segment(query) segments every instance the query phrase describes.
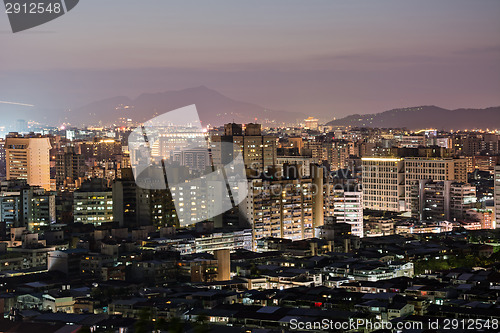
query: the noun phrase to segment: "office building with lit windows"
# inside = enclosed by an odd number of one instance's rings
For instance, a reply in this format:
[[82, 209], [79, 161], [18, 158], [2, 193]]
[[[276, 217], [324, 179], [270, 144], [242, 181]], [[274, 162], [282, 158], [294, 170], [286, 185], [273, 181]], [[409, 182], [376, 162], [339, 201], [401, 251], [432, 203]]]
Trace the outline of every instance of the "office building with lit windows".
[[95, 178], [82, 184], [81, 188], [74, 192], [74, 207], [73, 211], [75, 223], [91, 223], [95, 225], [100, 225], [104, 223], [113, 222], [113, 201], [112, 190], [106, 186], [104, 180]]

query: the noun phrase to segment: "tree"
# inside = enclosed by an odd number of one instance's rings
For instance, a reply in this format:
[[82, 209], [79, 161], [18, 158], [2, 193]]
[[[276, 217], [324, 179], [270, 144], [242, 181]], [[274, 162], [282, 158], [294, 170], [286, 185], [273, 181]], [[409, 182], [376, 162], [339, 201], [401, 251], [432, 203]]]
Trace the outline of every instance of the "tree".
[[168, 323], [168, 329], [169, 333], [183, 333], [184, 331], [184, 325], [182, 321], [177, 317], [172, 317]]
[[165, 319], [164, 318], [160, 318], [155, 324], [155, 331], [157, 331], [157, 332], [166, 330], [167, 326], [167, 323]]
[[210, 331], [210, 329], [208, 323], [208, 317], [204, 314], [199, 314], [196, 319], [195, 323], [194, 324], [194, 329], [195, 333], [206, 333]]
[[138, 320], [135, 324], [134, 326], [135, 330], [136, 333], [147, 333], [147, 327], [150, 325], [151, 321], [151, 314], [150, 309], [145, 308], [140, 311]]

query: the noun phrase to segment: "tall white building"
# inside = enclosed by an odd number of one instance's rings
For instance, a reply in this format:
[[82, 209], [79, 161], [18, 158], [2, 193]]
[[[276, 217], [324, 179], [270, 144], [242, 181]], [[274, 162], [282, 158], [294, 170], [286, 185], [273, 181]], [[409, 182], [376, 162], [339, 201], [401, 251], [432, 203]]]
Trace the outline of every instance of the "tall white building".
[[6, 165], [6, 180], [25, 179], [30, 186], [40, 186], [46, 190], [50, 190], [50, 169], [49, 152], [51, 148], [49, 138], [41, 137], [7, 137], [5, 143]]
[[356, 236], [360, 237], [360, 238], [364, 236], [363, 219], [363, 214], [362, 191], [345, 191], [341, 189], [335, 189], [331, 195], [330, 199], [333, 201], [333, 215], [336, 219], [336, 223], [346, 223], [351, 225], [351, 233]]
[[405, 178], [404, 167], [404, 162], [402, 158], [386, 157], [363, 157], [362, 162], [363, 200], [364, 208], [376, 210], [382, 210], [399, 212], [405, 210], [405, 191], [404, 182]]

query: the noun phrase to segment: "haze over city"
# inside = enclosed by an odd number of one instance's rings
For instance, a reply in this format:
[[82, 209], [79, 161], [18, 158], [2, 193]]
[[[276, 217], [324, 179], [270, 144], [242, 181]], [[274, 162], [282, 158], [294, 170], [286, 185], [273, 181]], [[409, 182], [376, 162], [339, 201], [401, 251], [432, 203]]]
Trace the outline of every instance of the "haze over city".
[[0, 16], [0, 100], [35, 105], [31, 107], [0, 103], [2, 115], [13, 122], [18, 118], [52, 121], [57, 125], [64, 120], [64, 112], [103, 99], [124, 95], [132, 99], [141, 94], [185, 89], [204, 85], [236, 100], [253, 103], [268, 109], [298, 112], [319, 117], [326, 121], [352, 114], [376, 113], [395, 108], [425, 105], [435, 105], [446, 108], [482, 108], [500, 105], [500, 3], [496, 1], [366, 1], [354, 2], [316, 1], [313, 6], [303, 1], [275, 1], [268, 3], [218, 1], [207, 3], [119, 1], [121, 2], [86, 0], [66, 16], [31, 30], [15, 34], [10, 33], [6, 16]]

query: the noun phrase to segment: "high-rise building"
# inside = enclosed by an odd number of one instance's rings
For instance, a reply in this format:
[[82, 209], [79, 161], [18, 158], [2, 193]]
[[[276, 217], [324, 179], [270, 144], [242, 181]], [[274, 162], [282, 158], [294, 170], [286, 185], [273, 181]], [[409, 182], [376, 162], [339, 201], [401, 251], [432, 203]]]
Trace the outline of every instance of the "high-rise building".
[[302, 138], [303, 137], [290, 137], [292, 138], [288, 138], [288, 147], [292, 148], [293, 149], [297, 149], [297, 150], [300, 156], [302, 154], [302, 150], [304, 146], [304, 142]]
[[311, 157], [315, 163], [320, 163], [324, 160], [327, 160], [326, 154], [324, 154], [324, 150], [322, 144], [322, 142], [316, 141], [308, 140], [303, 142], [303, 147], [301, 151], [303, 155]]
[[51, 148], [49, 138], [43, 137], [22, 137], [16, 135], [7, 137], [5, 142], [6, 162], [6, 177], [8, 180], [21, 179], [25, 179], [30, 186], [39, 186], [47, 190], [51, 189], [49, 152]]
[[411, 201], [412, 215], [422, 221], [449, 221], [455, 219], [460, 220], [464, 219], [466, 212], [475, 207], [476, 201], [476, 191], [475, 187], [468, 184], [454, 182], [449, 180], [443, 181], [420, 180], [414, 185], [411, 197]]
[[465, 218], [467, 210], [475, 208], [477, 200], [476, 193], [476, 187], [466, 183], [462, 183], [452, 182], [450, 186], [450, 218], [453, 219], [462, 220]]
[[383, 210], [399, 212], [405, 210], [405, 192], [404, 183], [405, 179], [404, 166], [404, 162], [402, 158], [388, 157], [364, 157], [362, 160], [363, 202], [364, 208], [375, 210]]
[[496, 223], [497, 227], [498, 226], [500, 225], [500, 164], [495, 166], [494, 177], [494, 204], [495, 212], [494, 219]]
[[249, 192], [244, 204], [249, 219], [253, 228], [254, 246], [257, 239], [268, 237], [273, 237], [297, 240], [314, 237], [313, 222], [313, 184], [311, 179], [253, 179], [249, 181]]
[[115, 222], [118, 222], [121, 227], [126, 227], [131, 228], [143, 225], [151, 224], [150, 203], [149, 190], [138, 187], [134, 180], [124, 179], [117, 179], [112, 186], [113, 210], [113, 218]]
[[476, 155], [478, 156], [470, 157], [472, 163], [471, 172], [475, 170], [486, 171], [492, 173], [494, 172], [495, 167], [499, 162], [500, 164], [500, 157], [499, 155], [495, 156], [490, 156], [486, 155], [482, 156], [480, 155]]
[[48, 226], [56, 221], [55, 199], [55, 195], [40, 188], [40, 189], [31, 187], [28, 189], [24, 189], [22, 193], [23, 211], [23, 223], [29, 231], [34, 232], [40, 231], [40, 229]]
[[354, 143], [346, 140], [333, 140], [330, 142], [322, 144], [326, 150], [327, 154], [327, 159], [330, 164], [332, 170], [337, 170], [347, 168], [348, 164], [349, 157], [354, 154]]
[[[169, 188], [172, 198], [178, 202], [178, 209], [177, 214], [180, 225], [184, 226], [193, 224], [199, 221], [211, 219], [210, 212], [215, 211], [210, 205], [216, 205], [221, 203], [222, 189], [226, 186], [218, 182], [211, 182], [204, 178], [203, 178], [198, 181], [193, 183], [186, 182], [173, 185], [170, 185]], [[215, 193], [220, 193], [220, 196], [214, 198], [211, 196]]]
[[11, 229], [9, 228], [20, 226], [20, 221], [22, 221], [22, 213], [21, 206], [22, 208], [21, 196], [17, 195], [8, 195], [0, 197], [0, 223], [1, 225], [0, 232], [4, 237], [6, 230]]
[[106, 186], [104, 179], [95, 178], [83, 183], [80, 189], [74, 192], [74, 222], [89, 223], [96, 225], [100, 225], [104, 223], [113, 222], [113, 203], [112, 190]]
[[216, 281], [226, 281], [230, 280], [230, 273], [231, 269], [230, 260], [230, 250], [228, 249], [222, 249], [218, 250], [214, 250], [214, 257], [217, 261], [217, 276]]
[[310, 170], [312, 182], [312, 192], [313, 226], [315, 234], [314, 236], [318, 236], [317, 232], [324, 224], [324, 212], [325, 194], [324, 187], [325, 183], [324, 180], [328, 172], [327, 168], [319, 165], [313, 164]]
[[336, 223], [346, 223], [351, 225], [351, 234], [360, 237], [360, 238], [364, 236], [363, 220], [363, 213], [362, 192], [353, 190], [336, 188], [332, 187], [329, 200], [333, 205], [333, 216], [335, 217]]
[[[245, 167], [250, 175], [260, 175], [267, 171], [277, 163], [277, 152], [276, 137], [266, 135], [262, 135], [261, 124], [246, 124], [244, 134], [242, 125], [231, 123], [224, 126], [225, 131], [223, 136], [211, 136], [211, 148], [213, 161], [214, 165], [223, 165], [231, 162], [238, 153], [242, 150]], [[224, 142], [229, 143], [233, 143], [233, 145], [223, 145]]]
[[500, 135], [496, 134], [488, 133], [483, 135], [483, 139], [481, 143], [481, 154], [488, 155], [498, 155], [500, 151]]
[[453, 158], [434, 158], [412, 157], [404, 158], [405, 196], [406, 211], [411, 210], [411, 195], [412, 187], [416, 185], [419, 180], [428, 179], [435, 181], [443, 181], [452, 180], [452, 181], [465, 183], [467, 182], [466, 159], [462, 158], [455, 159]]
[[112, 186], [113, 208], [113, 217], [114, 221], [119, 223], [120, 226], [131, 228], [146, 225], [153, 225], [157, 227], [178, 225], [174, 204], [169, 190], [156, 190], [144, 189], [138, 186], [133, 179], [131, 169], [122, 169], [122, 178], [115, 181]]
[[363, 204], [363, 196], [357, 179], [352, 177], [350, 174], [332, 173], [324, 180], [324, 204], [324, 216], [330, 220], [332, 219], [336, 223], [348, 223], [351, 227], [351, 234], [358, 237], [364, 237]]
[[56, 154], [55, 158], [56, 172], [56, 186], [59, 188], [63, 188], [71, 185], [75, 186], [78, 181], [82, 179], [85, 175], [85, 162], [81, 154], [77, 154], [73, 151], [73, 147], [63, 152]]
[[0, 138], [0, 178], [2, 178], [6, 176], [6, 161], [5, 144], [5, 140]]
[[312, 158], [305, 156], [277, 156], [277, 165], [281, 167], [281, 173], [283, 173], [285, 165], [291, 165], [295, 166], [298, 173], [297, 177], [311, 177], [311, 171], [310, 173], [311, 166], [314, 162]]
[[470, 134], [459, 134], [455, 135], [452, 139], [452, 148], [455, 154], [461, 156], [473, 156], [479, 153], [481, 149], [481, 138], [476, 134], [468, 133]]
[[426, 144], [426, 137], [423, 135], [404, 135], [400, 136], [397, 136], [396, 139], [398, 146], [398, 147], [409, 148], [417, 148], [421, 146], [425, 146]]
[[313, 117], [309, 117], [303, 121], [305, 121], [305, 128], [307, 129], [314, 130], [318, 130], [318, 122], [319, 120]]
[[181, 166], [185, 166], [192, 170], [197, 170], [202, 172], [206, 170], [211, 165], [210, 162], [208, 151], [204, 146], [200, 148], [194, 148], [186, 150], [173, 151], [173, 161], [178, 162]]
[[80, 146], [81, 153], [86, 160], [89, 159], [94, 158], [99, 161], [113, 160], [115, 155], [121, 155], [122, 151], [122, 145], [120, 141], [114, 139], [102, 138], [96, 138], [90, 142], [83, 142]]
[[33, 187], [28, 185], [23, 181], [7, 181], [2, 184], [2, 190], [0, 194], [0, 221], [5, 225], [5, 229], [9, 229], [13, 227], [25, 227], [31, 232], [37, 232], [55, 222], [56, 218], [55, 195], [39, 187]]
[[411, 211], [411, 197], [412, 188], [417, 185], [419, 180], [424, 180], [429, 179], [435, 181], [442, 181], [451, 180], [457, 182], [467, 182], [467, 160], [463, 158], [433, 157], [363, 157], [362, 162], [363, 200], [365, 209], [384, 210], [400, 212], [405, 211]]
[[240, 205], [253, 229], [253, 249], [258, 239], [272, 237], [296, 240], [300, 240], [319, 236], [319, 229], [324, 223], [323, 177], [325, 168], [315, 165], [311, 165], [311, 177], [307, 178], [294, 177], [296, 173], [290, 170], [297, 166], [290, 166], [281, 177], [262, 177], [249, 180], [247, 197]]
[[[140, 198], [141, 202], [148, 200], [149, 204], [149, 210], [151, 218], [151, 222], [154, 226], [158, 227], [173, 226], [179, 226], [179, 219], [176, 211], [171, 192], [168, 188], [167, 190], [150, 190], [149, 193], [144, 196], [144, 193]], [[142, 220], [141, 222], [143, 225], [144, 223]]]

